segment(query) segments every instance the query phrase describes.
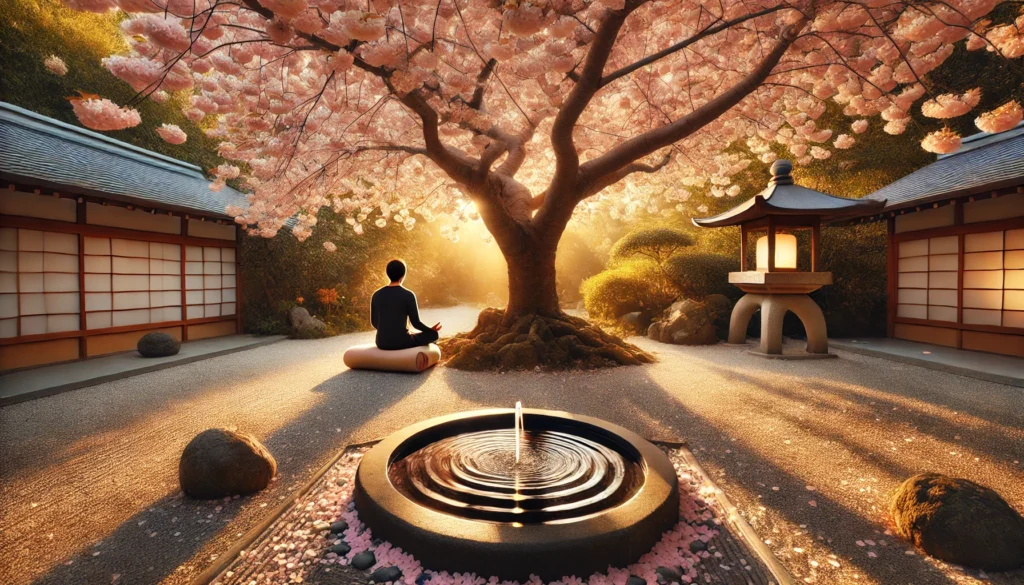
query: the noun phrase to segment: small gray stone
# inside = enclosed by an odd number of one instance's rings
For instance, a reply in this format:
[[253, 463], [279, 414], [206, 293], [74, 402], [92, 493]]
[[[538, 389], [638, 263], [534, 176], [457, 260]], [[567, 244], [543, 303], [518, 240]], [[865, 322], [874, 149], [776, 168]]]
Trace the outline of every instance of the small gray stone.
[[375, 554], [371, 551], [364, 551], [354, 556], [351, 563], [354, 568], [361, 570], [366, 570], [373, 566], [376, 562]]
[[150, 332], [140, 338], [137, 344], [137, 351], [144, 357], [164, 357], [176, 355], [180, 351], [181, 343], [171, 335], [161, 332]]
[[698, 539], [691, 542], [689, 546], [691, 553], [695, 553], [706, 550], [707, 546], [705, 542]]
[[341, 533], [348, 529], [348, 523], [342, 520], [332, 523], [330, 527], [330, 533]]
[[647, 585], [647, 581], [639, 576], [632, 575], [626, 580], [626, 585]]
[[372, 582], [377, 583], [394, 582], [400, 579], [402, 575], [402, 571], [398, 567], [392, 566], [387, 567], [382, 567], [376, 570], [371, 574], [370, 579]]
[[673, 583], [677, 583], [681, 582], [681, 574], [677, 569], [662, 566], [657, 568], [655, 571], [658, 578], [658, 582], [662, 584]]
[[351, 548], [348, 544], [343, 542], [332, 546], [328, 549], [328, 552], [332, 552], [340, 556], [346, 555], [350, 552]]

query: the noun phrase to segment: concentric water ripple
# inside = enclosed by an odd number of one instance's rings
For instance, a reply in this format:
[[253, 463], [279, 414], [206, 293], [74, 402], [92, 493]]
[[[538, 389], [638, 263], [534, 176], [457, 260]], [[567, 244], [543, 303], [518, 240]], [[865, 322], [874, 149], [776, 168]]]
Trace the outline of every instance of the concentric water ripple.
[[394, 485], [408, 497], [431, 508], [458, 516], [497, 522], [534, 523], [568, 521], [587, 517], [620, 504], [633, 495], [643, 481], [642, 470], [637, 463], [625, 458], [616, 450], [583, 436], [552, 430], [526, 431], [523, 438], [520, 461], [515, 463], [514, 429], [496, 429], [465, 433], [438, 440], [393, 463], [389, 469], [389, 477]]

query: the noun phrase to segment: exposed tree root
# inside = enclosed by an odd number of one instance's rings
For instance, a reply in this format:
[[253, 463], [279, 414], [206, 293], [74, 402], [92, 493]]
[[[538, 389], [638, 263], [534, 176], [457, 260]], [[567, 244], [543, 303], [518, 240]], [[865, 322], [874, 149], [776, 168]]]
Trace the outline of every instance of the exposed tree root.
[[651, 355], [580, 318], [564, 315], [549, 317], [531, 314], [508, 320], [503, 309], [489, 308], [481, 311], [476, 327], [471, 331], [441, 341], [442, 363], [453, 368], [473, 371], [496, 370], [529, 370], [539, 367], [546, 370], [591, 369], [651, 363], [655, 360]]

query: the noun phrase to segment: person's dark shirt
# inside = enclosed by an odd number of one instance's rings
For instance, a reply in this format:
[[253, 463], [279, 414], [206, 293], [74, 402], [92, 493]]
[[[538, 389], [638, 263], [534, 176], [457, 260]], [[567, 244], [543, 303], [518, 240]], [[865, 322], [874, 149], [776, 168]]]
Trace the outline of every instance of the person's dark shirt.
[[406, 348], [410, 335], [407, 326], [407, 322], [420, 331], [429, 331], [429, 327], [420, 321], [416, 296], [413, 292], [401, 286], [384, 286], [376, 291], [371, 297], [371, 323], [376, 330], [376, 344], [380, 349], [399, 348]]

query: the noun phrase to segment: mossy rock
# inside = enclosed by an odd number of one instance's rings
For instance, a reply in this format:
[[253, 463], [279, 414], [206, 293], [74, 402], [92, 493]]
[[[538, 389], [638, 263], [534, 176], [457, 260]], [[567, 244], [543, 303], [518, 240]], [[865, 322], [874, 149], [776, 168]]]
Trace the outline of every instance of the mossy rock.
[[950, 563], [988, 570], [1008, 570], [1024, 567], [1024, 518], [993, 490], [968, 480], [926, 472], [909, 478], [892, 495], [889, 512], [897, 533], [931, 556]]

